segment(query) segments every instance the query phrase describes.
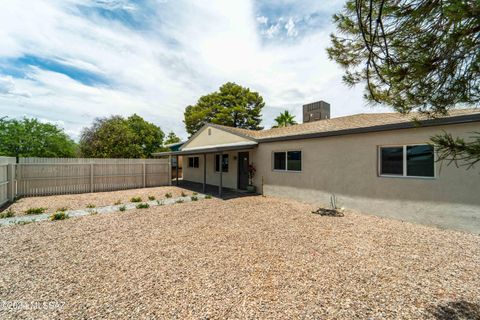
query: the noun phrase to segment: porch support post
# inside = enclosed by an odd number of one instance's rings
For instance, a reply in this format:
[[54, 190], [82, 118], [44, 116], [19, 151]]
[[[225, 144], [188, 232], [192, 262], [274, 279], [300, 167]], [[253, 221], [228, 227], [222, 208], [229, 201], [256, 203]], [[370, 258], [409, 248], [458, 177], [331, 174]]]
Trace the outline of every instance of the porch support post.
[[179, 176], [178, 178], [179, 174], [179, 157], [180, 156], [176, 155], [176, 183], [177, 187], [179, 184]]
[[168, 157], [168, 185], [172, 186], [172, 157], [170, 154]]
[[206, 191], [206, 155], [204, 152], [203, 157], [203, 193], [207, 192]]
[[222, 198], [222, 185], [223, 165], [223, 152], [220, 153], [219, 166], [220, 175], [219, 178], [219, 197]]

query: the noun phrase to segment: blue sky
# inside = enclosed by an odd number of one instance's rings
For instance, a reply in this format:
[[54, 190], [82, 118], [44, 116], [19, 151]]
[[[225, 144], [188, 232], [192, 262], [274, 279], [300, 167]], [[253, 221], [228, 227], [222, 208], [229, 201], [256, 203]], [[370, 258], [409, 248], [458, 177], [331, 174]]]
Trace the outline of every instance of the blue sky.
[[322, 99], [331, 103], [333, 116], [385, 110], [368, 108], [362, 99], [362, 88], [348, 88], [341, 82], [342, 70], [326, 57], [325, 49], [329, 44], [329, 35], [334, 29], [331, 20], [332, 14], [341, 9], [344, 1], [268, 0], [263, 1], [233, 0], [228, 1], [112, 0], [37, 0], [33, 1], [3, 1], [0, 13], [0, 116], [19, 117], [33, 117], [62, 126], [76, 140], [83, 126], [89, 125], [94, 118], [118, 114], [126, 116], [136, 113], [160, 126], [165, 131], [173, 130], [182, 137], [186, 137], [182, 120], [185, 106], [196, 102], [199, 97], [215, 90], [223, 83], [232, 81], [257, 91], [265, 98], [264, 127], [271, 126], [273, 117], [283, 110], [290, 110], [301, 121], [301, 104]]

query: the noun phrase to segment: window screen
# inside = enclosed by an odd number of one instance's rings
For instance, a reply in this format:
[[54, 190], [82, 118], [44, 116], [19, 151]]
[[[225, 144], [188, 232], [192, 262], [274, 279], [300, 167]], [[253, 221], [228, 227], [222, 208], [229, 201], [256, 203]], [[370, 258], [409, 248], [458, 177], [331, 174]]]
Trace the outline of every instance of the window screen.
[[381, 174], [390, 175], [403, 175], [403, 147], [381, 147]]
[[287, 154], [287, 170], [292, 171], [300, 171], [302, 170], [301, 161], [301, 151], [288, 151]]
[[407, 176], [413, 176], [434, 177], [434, 153], [433, 146], [427, 145], [416, 145], [414, 146], [407, 146]]
[[274, 170], [286, 170], [286, 153], [284, 152], [274, 152]]

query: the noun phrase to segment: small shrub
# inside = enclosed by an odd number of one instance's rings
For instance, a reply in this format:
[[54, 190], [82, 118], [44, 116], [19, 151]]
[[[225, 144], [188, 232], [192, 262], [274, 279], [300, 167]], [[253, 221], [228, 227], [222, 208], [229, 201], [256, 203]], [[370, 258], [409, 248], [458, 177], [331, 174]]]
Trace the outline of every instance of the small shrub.
[[12, 217], [15, 215], [14, 211], [11, 210], [13, 209], [9, 209], [1, 213], [0, 214], [0, 219]]
[[124, 205], [120, 207], [119, 210], [119, 211], [124, 212], [122, 211], [126, 211], [126, 206]]
[[115, 205], [120, 205], [122, 203], [121, 200], [117, 200], [114, 204]]
[[191, 201], [198, 201], [198, 197], [196, 196], [191, 196]]
[[55, 212], [50, 216], [50, 220], [52, 221], [57, 220], [64, 220], [69, 218], [69, 215], [64, 212]]
[[41, 214], [45, 212], [48, 209], [44, 208], [38, 207], [40, 208], [30, 208], [24, 212], [28, 215], [30, 215]]
[[90, 215], [97, 215], [98, 213], [99, 212], [95, 210], [91, 210], [93, 211], [90, 211]]
[[150, 207], [148, 203], [140, 203], [135, 207], [138, 209], [145, 209]]
[[195, 196], [199, 194], [196, 192], [191, 193]]
[[151, 202], [152, 201], [156, 199], [155, 196], [148, 196], [148, 198]]
[[165, 196], [167, 198], [171, 198], [172, 196], [172, 194], [170, 193], [166, 193]]
[[56, 211], [60, 211], [64, 212], [68, 210], [68, 208], [66, 207], [61, 207], [56, 210]]
[[210, 199], [213, 197], [211, 195], [207, 194], [206, 196], [205, 194], [205, 199]]
[[137, 203], [142, 201], [142, 198], [140, 197], [133, 197], [129, 200], [133, 203]]
[[87, 208], [91, 209], [97, 207], [93, 204], [87, 204]]
[[29, 224], [33, 222], [35, 222], [35, 220], [31, 220], [33, 221], [19, 221], [15, 222], [15, 224], [20, 225], [24, 225]]
[[176, 200], [176, 203], [182, 203], [185, 201], [183, 199], [180, 199]]
[[182, 190], [181, 195], [182, 197], [186, 197], [188, 195], [183, 191]]

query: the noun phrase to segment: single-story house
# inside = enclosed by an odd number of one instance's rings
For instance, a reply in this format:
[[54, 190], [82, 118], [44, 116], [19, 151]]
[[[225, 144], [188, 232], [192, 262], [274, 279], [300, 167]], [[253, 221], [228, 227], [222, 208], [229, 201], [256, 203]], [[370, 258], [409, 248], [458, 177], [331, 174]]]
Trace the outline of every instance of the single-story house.
[[480, 232], [480, 169], [479, 165], [468, 170], [437, 161], [434, 147], [429, 144], [431, 137], [443, 131], [468, 139], [480, 130], [480, 109], [457, 109], [450, 112], [448, 116], [432, 119], [419, 114], [401, 115], [397, 113], [382, 113], [360, 114], [320, 120], [285, 127], [256, 131], [211, 124], [206, 124], [176, 151], [162, 153], [157, 155], [173, 157], [183, 156], [183, 180], [219, 186], [219, 193], [224, 188], [243, 190], [249, 185], [249, 165], [256, 170], [252, 183], [259, 194], [292, 198], [303, 201], [328, 205], [334, 193], [338, 205], [368, 213], [443, 227]]

